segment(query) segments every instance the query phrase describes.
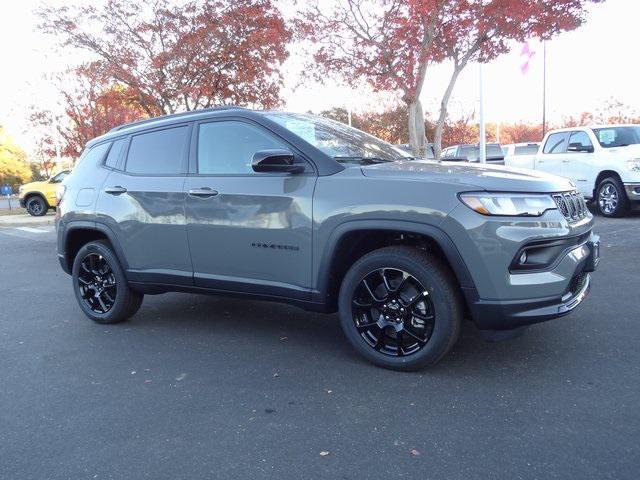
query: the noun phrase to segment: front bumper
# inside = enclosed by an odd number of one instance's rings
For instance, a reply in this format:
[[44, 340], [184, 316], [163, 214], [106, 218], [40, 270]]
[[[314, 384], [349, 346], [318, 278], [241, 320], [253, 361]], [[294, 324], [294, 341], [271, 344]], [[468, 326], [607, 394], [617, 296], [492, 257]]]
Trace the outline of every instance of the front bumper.
[[26, 208], [26, 201], [25, 197], [19, 197], [19, 204], [21, 208]]
[[634, 210], [640, 208], [640, 183], [625, 183], [624, 185], [626, 194], [631, 206]]
[[[591, 273], [597, 268], [600, 257], [599, 237], [592, 234], [587, 242], [568, 254], [580, 260], [576, 263], [575, 272], [564, 292], [560, 295], [548, 296], [548, 297], [501, 301], [485, 300], [478, 298], [469, 302], [469, 308], [473, 319], [481, 330], [510, 330], [564, 316], [571, 312], [583, 302], [589, 294], [591, 285]], [[582, 250], [583, 254], [578, 257], [573, 253], [578, 250]]]

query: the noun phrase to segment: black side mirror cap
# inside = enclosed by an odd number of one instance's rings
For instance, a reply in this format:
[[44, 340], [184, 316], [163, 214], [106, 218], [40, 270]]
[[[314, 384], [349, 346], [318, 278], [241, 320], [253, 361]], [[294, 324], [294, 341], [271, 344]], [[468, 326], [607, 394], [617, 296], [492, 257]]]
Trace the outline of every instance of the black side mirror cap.
[[586, 146], [580, 143], [575, 142], [577, 143], [570, 143], [567, 149], [567, 151], [572, 152], [578, 152], [593, 153], [595, 148], [591, 145]]
[[289, 173], [302, 173], [305, 169], [304, 164], [295, 164], [295, 157], [293, 153], [287, 150], [282, 149], [261, 150], [254, 154], [252, 160], [252, 167], [255, 172]]

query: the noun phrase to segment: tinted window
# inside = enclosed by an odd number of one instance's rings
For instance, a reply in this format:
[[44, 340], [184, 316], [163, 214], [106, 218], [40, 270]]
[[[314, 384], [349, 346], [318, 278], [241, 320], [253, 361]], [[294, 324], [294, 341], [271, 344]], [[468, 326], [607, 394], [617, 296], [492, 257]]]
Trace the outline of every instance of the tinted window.
[[478, 157], [478, 148], [471, 146], [464, 146], [459, 148], [458, 157], [461, 157], [467, 159], [474, 159]]
[[78, 165], [82, 162], [88, 161], [89, 162], [101, 162], [109, 147], [111, 143], [104, 143], [99, 145], [95, 146], [88, 150], [85, 150], [78, 161], [76, 165]]
[[569, 134], [568, 132], [562, 132], [549, 135], [544, 147], [543, 152], [552, 154], [555, 153], [564, 153], [566, 150], [566, 145]]
[[528, 145], [524, 146], [516, 146], [515, 149], [515, 155], [533, 155], [537, 153], [538, 149], [538, 145]]
[[487, 145], [486, 149], [486, 153], [488, 157], [503, 157], [504, 155], [503, 151], [500, 145], [492, 144], [494, 145]]
[[122, 151], [122, 149], [125, 145], [127, 139], [119, 139], [114, 142], [111, 147], [105, 161], [105, 165], [112, 168], [116, 168], [119, 159]]
[[640, 144], [640, 126], [626, 126], [624, 127], [613, 127], [594, 129], [593, 130], [600, 145], [605, 148], [608, 148], [624, 146], [635, 144]]
[[138, 135], [132, 138], [127, 158], [126, 167], [126, 172], [141, 174], [176, 174], [182, 172], [188, 129], [187, 125], [181, 127], [171, 128]]
[[583, 131], [575, 131], [577, 132], [572, 132], [569, 141], [569, 145], [574, 144], [578, 144], [583, 147], [592, 147], [592, 143], [587, 133]]
[[257, 151], [271, 149], [288, 149], [285, 144], [260, 128], [243, 122], [235, 121], [222, 121], [202, 124], [199, 128], [198, 139], [198, 172], [202, 174], [245, 174], [254, 173], [251, 166], [253, 156]]

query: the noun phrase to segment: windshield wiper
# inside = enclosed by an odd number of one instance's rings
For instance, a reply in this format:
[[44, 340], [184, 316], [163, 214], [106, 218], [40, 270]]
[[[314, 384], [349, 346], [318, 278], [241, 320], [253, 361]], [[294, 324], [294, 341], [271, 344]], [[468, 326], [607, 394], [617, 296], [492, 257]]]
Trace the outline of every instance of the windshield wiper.
[[381, 158], [377, 157], [352, 156], [351, 156], [335, 156], [334, 159], [339, 162], [357, 162], [363, 165], [368, 165], [384, 163], [390, 162], [392, 160], [385, 160]]

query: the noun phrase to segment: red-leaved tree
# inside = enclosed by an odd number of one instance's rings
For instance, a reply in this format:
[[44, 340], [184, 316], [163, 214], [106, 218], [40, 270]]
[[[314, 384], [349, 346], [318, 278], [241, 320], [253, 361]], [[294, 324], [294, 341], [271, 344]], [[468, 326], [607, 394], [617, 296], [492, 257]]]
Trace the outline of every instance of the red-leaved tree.
[[556, 0], [552, 1], [506, 0], [347, 0], [336, 1], [327, 0], [306, 5], [299, 13], [296, 22], [300, 37], [311, 42], [315, 69], [321, 76], [330, 73], [337, 74], [353, 85], [365, 79], [377, 90], [397, 90], [408, 107], [410, 143], [415, 154], [422, 156], [425, 150], [424, 117], [419, 99], [427, 74], [427, 65], [448, 59], [453, 62], [454, 68], [447, 88], [442, 98], [440, 111], [434, 134], [435, 145], [438, 156], [447, 113], [447, 106], [459, 74], [472, 61], [486, 62], [507, 51], [513, 43], [532, 36], [548, 38], [560, 32], [577, 28], [584, 20], [586, 3], [599, 0]]
[[291, 36], [280, 13], [270, 0], [157, 0], [150, 2], [108, 0], [100, 7], [88, 3], [73, 7], [48, 7], [40, 10], [43, 29], [57, 38], [62, 46], [71, 46], [90, 52], [94, 59], [87, 67], [91, 69], [91, 75], [104, 85], [116, 85], [149, 116], [220, 105], [233, 104], [263, 107], [272, 107], [279, 103], [282, 80], [280, 73], [281, 64], [288, 56], [286, 45]]

